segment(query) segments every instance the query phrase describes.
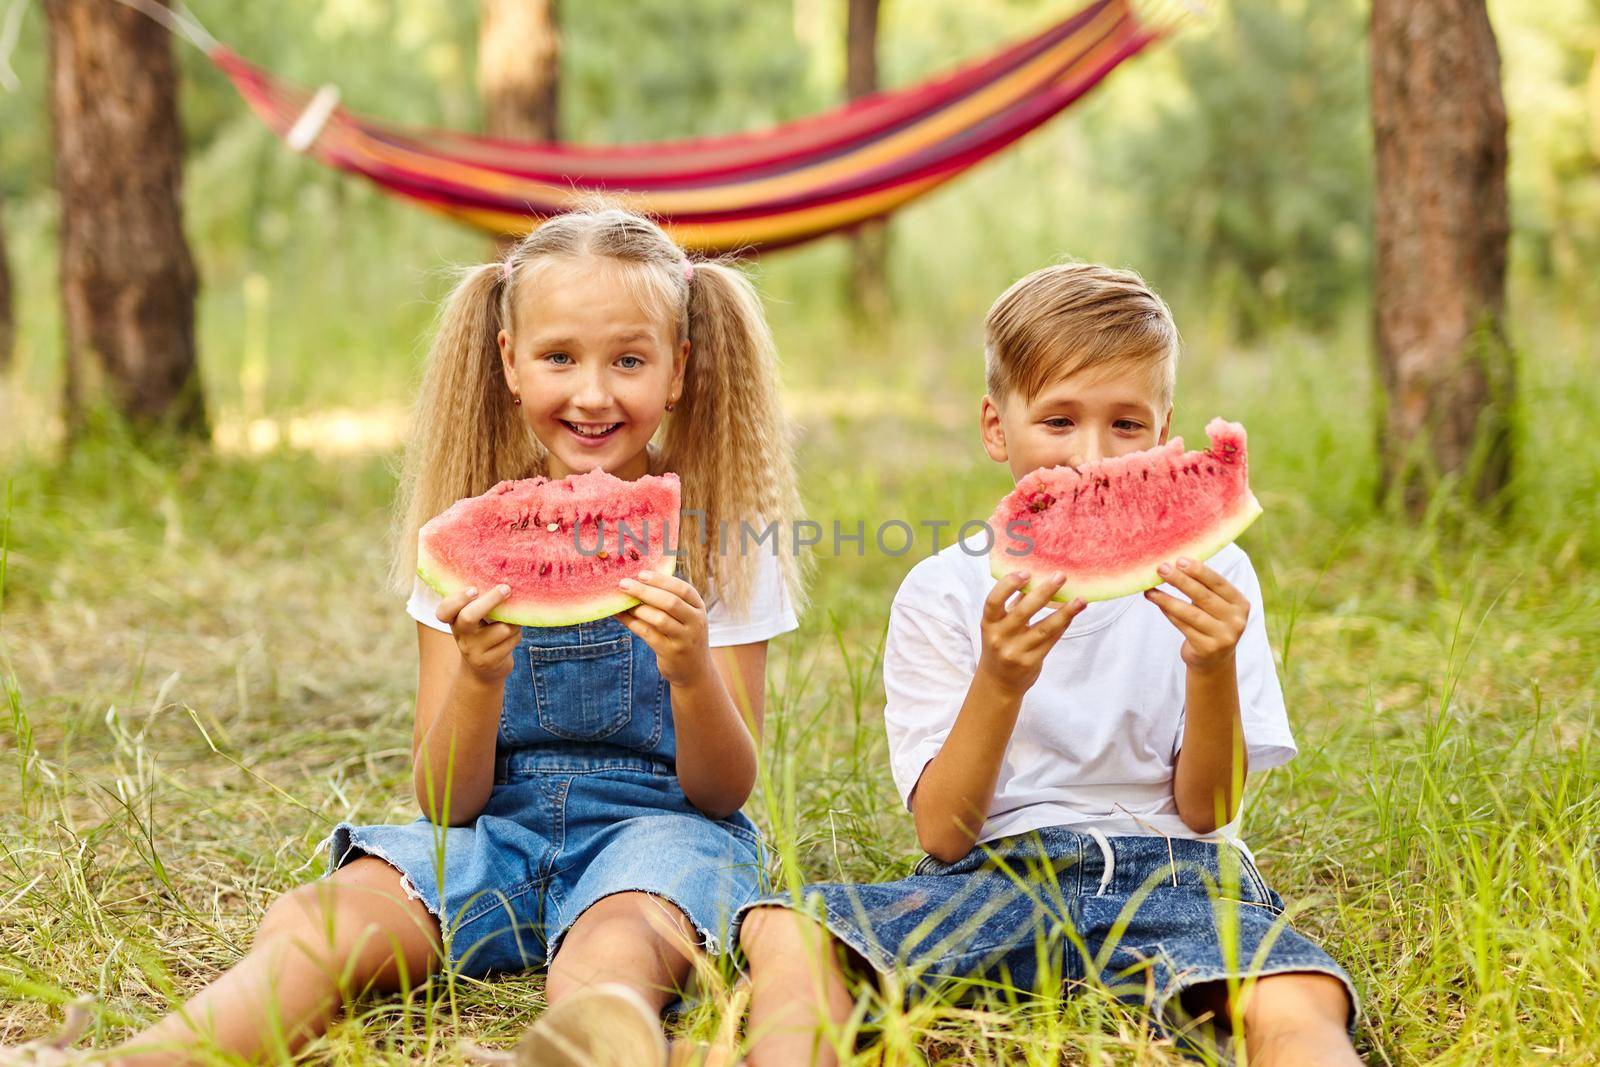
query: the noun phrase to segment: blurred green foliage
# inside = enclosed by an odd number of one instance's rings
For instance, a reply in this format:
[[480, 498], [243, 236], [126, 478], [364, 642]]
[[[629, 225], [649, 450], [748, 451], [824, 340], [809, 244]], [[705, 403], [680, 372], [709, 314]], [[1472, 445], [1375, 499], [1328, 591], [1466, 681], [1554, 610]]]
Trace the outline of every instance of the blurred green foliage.
[[[1364, 0], [1219, 0], [1174, 40], [1128, 62], [1095, 92], [1032, 137], [896, 215], [891, 268], [901, 350], [873, 365], [883, 385], [913, 390], [944, 379], [943, 362], [966, 363], [984, 307], [1017, 274], [1067, 254], [1139, 268], [1178, 308], [1186, 337], [1244, 339], [1283, 327], [1330, 334], [1363, 317], [1369, 269], [1371, 189]], [[214, 405], [235, 403], [245, 351], [266, 364], [262, 401], [268, 408], [404, 397], [448, 265], [480, 258], [484, 239], [290, 153], [268, 134], [199, 51], [179, 43], [189, 153], [186, 199], [189, 232], [202, 266], [203, 367]], [[730, 132], [813, 113], [841, 99], [844, 0], [601, 0], [563, 5], [562, 127], [573, 141], [612, 142]], [[1600, 303], [1593, 264], [1600, 242], [1600, 0], [1493, 1], [1511, 120], [1514, 285], [1548, 294], [1577, 314]], [[476, 4], [370, 0], [275, 0], [270, 5], [191, 0], [198, 20], [244, 55], [301, 84], [337, 83], [349, 107], [400, 122], [475, 129], [479, 108], [474, 80]], [[0, 95], [0, 175], [22, 322], [17, 376], [25, 390], [51, 397], [59, 371], [43, 16], [30, 5], [12, 61], [22, 87]], [[1044, 24], [1079, 0], [898, 0], [885, 5], [880, 45], [884, 83], [902, 86]], [[835, 364], [821, 355], [850, 343], [838, 310], [847, 257], [836, 240], [766, 258], [758, 267], [797, 382], [823, 384]]]
[[[982, 312], [1015, 276], [1065, 254], [1139, 268], [1173, 303], [1186, 340], [1174, 428], [1191, 436], [1219, 412], [1251, 426], [1253, 479], [1271, 516], [1248, 533], [1303, 754], [1259, 787], [1249, 831], [1303, 918], [1355, 975], [1368, 1006], [1363, 1049], [1382, 1062], [1501, 1063], [1582, 1059], [1594, 1044], [1596, 1000], [1585, 982], [1598, 938], [1593, 843], [1600, 600], [1600, 445], [1593, 431], [1600, 341], [1600, 0], [1492, 0], [1512, 129], [1513, 327], [1523, 423], [1512, 516], [1500, 525], [1441, 503], [1421, 524], [1399, 524], [1375, 509], [1367, 289], [1370, 185], [1362, 0], [1215, 0], [1209, 21], [1138, 58], [1041, 132], [895, 216], [892, 271], [898, 313], [877, 338], [855, 336], [839, 306], [849, 248], [831, 239], [754, 264], [783, 358], [786, 399], [802, 424], [807, 511], [825, 521], [985, 514], [1010, 481], [973, 438]], [[5, 607], [19, 675], [0, 671], [21, 773], [0, 848], [31, 859], [0, 880], [9, 908], [10, 1033], [45, 1031], [44, 1004], [99, 985], [121, 1029], [151, 1017], [169, 994], [232, 962], [259, 905], [306, 874], [323, 817], [408, 818], [413, 628], [381, 585], [394, 452], [322, 457], [293, 448], [144, 455], [113, 433], [64, 458], [6, 450], [50, 418], [61, 372], [42, 18], [30, 5], [13, 62], [22, 87], [0, 95], [0, 178], [22, 327], [15, 370], [0, 386], [0, 472], [13, 483]], [[187, 228], [201, 267], [202, 376], [218, 424], [291, 428], [298, 413], [396, 408], [410, 400], [429, 321], [453, 266], [489, 256], [489, 240], [287, 152], [199, 54], [183, 45]], [[564, 4], [563, 127], [577, 141], [652, 139], [736, 130], [813, 112], [840, 99], [844, 0], [574, 0]], [[775, 781], [755, 810], [807, 876], [875, 878], [904, 872], [914, 841], [883, 769], [874, 655], [892, 590], [928, 542], [904, 556], [824, 560], [801, 638], [784, 642], [769, 719]], [[189, 1], [202, 22], [246, 56], [308, 86], [336, 81], [350, 107], [401, 122], [475, 128], [475, 3], [354, 0]], [[888, 0], [881, 40], [884, 82], [902, 85], [1040, 25], [1080, 0]], [[331, 1037], [324, 1058], [377, 1062], [369, 1045], [427, 1060], [456, 1030], [383, 1003]], [[473, 987], [469, 1031], [507, 1037], [539, 1006], [537, 983]], [[1139, 1034], [1067, 1014], [1074, 1054], [1091, 1062], [1166, 1062]], [[1035, 1061], [1056, 1043], [1003, 1045], [994, 1062]], [[985, 1013], [959, 1025], [1004, 1039]]]
[[1371, 138], [1366, 110], [1368, 78], [1364, 21], [1359, 5], [1348, 0], [1303, 4], [1238, 3], [1227, 7], [1213, 24], [1174, 43], [1173, 57], [1185, 92], [1155, 109], [1152, 119], [1122, 139], [1108, 138], [1107, 171], [1143, 200], [1137, 235], [1151, 260], [1175, 266], [1185, 280], [1207, 278], [1234, 311], [1239, 329], [1249, 335], [1286, 318], [1324, 328], [1342, 303], [1361, 291], [1367, 275], [1372, 184]]

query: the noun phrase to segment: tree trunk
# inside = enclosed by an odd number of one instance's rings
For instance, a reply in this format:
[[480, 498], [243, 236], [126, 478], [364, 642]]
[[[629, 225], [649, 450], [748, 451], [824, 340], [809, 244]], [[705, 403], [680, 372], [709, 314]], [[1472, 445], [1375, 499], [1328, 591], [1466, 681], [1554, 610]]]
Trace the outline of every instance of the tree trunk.
[[1411, 514], [1421, 513], [1439, 476], [1456, 476], [1477, 501], [1491, 500], [1508, 483], [1511, 464], [1510, 411], [1514, 398], [1514, 372], [1503, 324], [1508, 231], [1506, 114], [1500, 88], [1499, 54], [1484, 0], [1374, 0], [1371, 21], [1372, 109], [1376, 164], [1374, 311], [1376, 356], [1386, 404], [1379, 432], [1384, 491], [1398, 490]]
[[82, 429], [88, 389], [89, 354], [104, 376], [115, 405], [137, 432], [168, 431], [204, 436], [206, 420], [195, 346], [196, 271], [182, 228], [181, 194], [183, 145], [176, 104], [177, 75], [168, 32], [143, 14], [106, 0], [45, 0], [50, 36], [50, 74], [56, 181], [60, 196], [60, 274], [67, 357], [66, 411], [70, 437]]
[[556, 0], [481, 0], [478, 60], [478, 83], [485, 110], [485, 130], [492, 136], [509, 139], [555, 141], [559, 136], [558, 108], [559, 92], [559, 41]]
[[15, 326], [12, 284], [3, 220], [4, 201], [0, 199], [0, 373], [7, 371], [11, 365], [15, 340]]
[[[859, 322], [880, 324], [886, 320], [890, 310], [887, 276], [888, 234], [886, 220], [864, 222], [852, 234], [852, 264], [847, 304]], [[877, 47], [880, 0], [848, 0], [846, 45], [846, 92], [849, 99], [854, 100], [878, 90]]]

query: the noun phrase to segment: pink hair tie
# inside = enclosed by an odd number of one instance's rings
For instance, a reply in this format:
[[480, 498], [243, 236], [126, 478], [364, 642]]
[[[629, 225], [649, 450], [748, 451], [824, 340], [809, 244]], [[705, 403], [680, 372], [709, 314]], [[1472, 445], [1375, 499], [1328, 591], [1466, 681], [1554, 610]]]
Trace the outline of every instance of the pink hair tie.
[[694, 264], [690, 261], [686, 260], [683, 269], [683, 275], [686, 282], [692, 282], [694, 275]]
[[501, 277], [503, 283], [509, 284], [512, 277], [512, 261], [508, 258], [502, 262]]

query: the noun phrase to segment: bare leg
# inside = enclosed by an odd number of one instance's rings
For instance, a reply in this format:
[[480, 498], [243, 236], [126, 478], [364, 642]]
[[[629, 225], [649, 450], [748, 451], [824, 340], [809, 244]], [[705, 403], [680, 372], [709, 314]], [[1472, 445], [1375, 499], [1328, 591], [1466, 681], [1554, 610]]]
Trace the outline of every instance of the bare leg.
[[[1295, 972], [1262, 977], [1243, 993], [1243, 1027], [1249, 1067], [1357, 1067], [1362, 1063], [1349, 1040], [1346, 1023], [1351, 1006], [1343, 984], [1331, 976], [1315, 972]], [[1188, 991], [1184, 999], [1191, 1009], [1210, 1011], [1224, 1026], [1232, 1016], [1224, 984], [1210, 983]]]
[[399, 872], [383, 861], [367, 855], [350, 862], [327, 879], [300, 886], [274, 901], [260, 923], [253, 947], [242, 960], [173, 1013], [115, 1050], [120, 1065], [200, 1063], [191, 1048], [202, 1042], [250, 1059], [282, 1048], [293, 1051], [325, 1030], [346, 998], [373, 987], [388, 992], [423, 980], [440, 965], [441, 943], [438, 922], [420, 901], [406, 897]]
[[605, 897], [583, 912], [562, 940], [555, 958], [550, 962], [546, 987], [547, 1003], [555, 1004], [578, 990], [603, 983], [620, 983], [635, 990], [660, 1013], [675, 997], [691, 975], [694, 959], [700, 954], [695, 930], [689, 920], [676, 906], [646, 892], [624, 892]]
[[838, 947], [823, 926], [791, 910], [766, 906], [749, 912], [740, 926], [740, 944], [750, 963], [752, 994], [748, 1034], [752, 1044], [748, 1062], [751, 1067], [836, 1067], [839, 1060], [824, 1034], [824, 1023], [844, 1023], [854, 1006], [838, 956]]

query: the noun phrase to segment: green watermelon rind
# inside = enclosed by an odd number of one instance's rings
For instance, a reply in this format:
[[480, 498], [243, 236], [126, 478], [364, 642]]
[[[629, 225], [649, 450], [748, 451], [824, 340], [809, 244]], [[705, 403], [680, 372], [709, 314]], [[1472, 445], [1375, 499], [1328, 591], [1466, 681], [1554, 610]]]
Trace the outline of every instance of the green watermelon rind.
[[[581, 604], [570, 609], [521, 610], [503, 603], [488, 614], [487, 619], [519, 626], [546, 627], [574, 625], [610, 617], [639, 604], [638, 599], [619, 591], [615, 593], [588, 599]], [[446, 597], [458, 591], [467, 584], [465, 580], [454, 577], [444, 568], [434, 564], [435, 569], [430, 569], [428, 560], [419, 558], [417, 573], [423, 582], [441, 596]]]
[[[1165, 582], [1152, 566], [1142, 565], [1136, 568], [1087, 581], [1075, 582], [1071, 579], [1052, 597], [1051, 601], [1068, 602], [1080, 598], [1087, 602], [1103, 601], [1142, 592]], [[1190, 544], [1177, 546], [1164, 562], [1183, 557], [1202, 563], [1238, 538], [1262, 513], [1263, 509], [1253, 493], [1247, 492], [1247, 498], [1242, 508], [1223, 520], [1204, 538]], [[1027, 569], [1027, 556], [1008, 556], [997, 544], [990, 554], [990, 573], [998, 580], [1020, 569]], [[1032, 578], [1024, 588], [1024, 592], [1033, 590], [1046, 575]]]

